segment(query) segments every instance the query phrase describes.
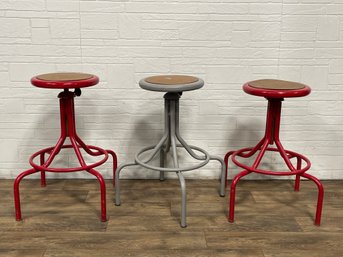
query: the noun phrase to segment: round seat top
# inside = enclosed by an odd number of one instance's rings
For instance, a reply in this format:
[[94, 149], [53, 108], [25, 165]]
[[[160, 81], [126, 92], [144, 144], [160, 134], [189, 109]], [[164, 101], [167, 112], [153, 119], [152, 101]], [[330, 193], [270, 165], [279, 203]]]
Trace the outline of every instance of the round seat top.
[[261, 80], [257, 80], [249, 82], [243, 85], [243, 90], [247, 93], [252, 95], [261, 96], [268, 98], [277, 98], [296, 97], [300, 97], [308, 95], [311, 91], [311, 88], [308, 86], [300, 83], [281, 80], [271, 79], [263, 79]]
[[144, 89], [152, 91], [167, 92], [180, 92], [194, 90], [201, 88], [204, 84], [203, 80], [196, 77], [183, 75], [160, 75], [158, 76], [154, 76], [142, 79], [139, 82], [140, 87]]
[[43, 74], [36, 76], [31, 79], [31, 83], [35, 86], [43, 88], [68, 89], [73, 88], [78, 88], [87, 87], [95, 85], [99, 82], [99, 78], [94, 75], [85, 73], [65, 72], [58, 73], [53, 73]]

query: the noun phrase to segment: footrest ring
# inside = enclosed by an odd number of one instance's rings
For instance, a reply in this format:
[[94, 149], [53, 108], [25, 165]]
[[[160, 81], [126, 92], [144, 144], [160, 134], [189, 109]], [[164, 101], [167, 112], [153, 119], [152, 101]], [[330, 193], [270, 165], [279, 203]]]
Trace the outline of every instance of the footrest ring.
[[[254, 148], [252, 147], [248, 148], [244, 148], [236, 151], [232, 154], [232, 161], [238, 166], [248, 171], [253, 172], [269, 175], [281, 176], [296, 175], [301, 174], [307, 171], [311, 167], [311, 163], [308, 158], [298, 153], [292, 151], [286, 150], [285, 151], [290, 159], [293, 158], [297, 158], [301, 160], [306, 162], [306, 166], [304, 168], [300, 169], [296, 169], [292, 171], [279, 171], [263, 170], [251, 167], [240, 162], [236, 159], [236, 156], [248, 159], [247, 158], [242, 156], [245, 152], [251, 151]], [[276, 148], [267, 148], [266, 151], [278, 152], [280, 151]]]
[[[198, 151], [204, 154], [205, 155], [205, 159], [200, 163], [196, 165], [186, 167], [182, 168], [183, 167], [175, 168], [169, 168], [153, 166], [148, 164], [141, 160], [140, 159], [140, 155], [145, 152], [147, 151], [155, 148], [155, 145], [151, 146], [149, 146], [144, 148], [136, 154], [135, 158], [135, 162], [140, 165], [146, 168], [158, 171], [167, 172], [171, 172], [188, 171], [197, 169], [202, 167], [206, 165], [210, 160], [210, 155], [204, 150], [200, 148], [195, 146], [189, 145], [190, 148]], [[184, 147], [181, 145], [177, 145], [177, 147]]]
[[[68, 168], [54, 168], [44, 167], [44, 163], [43, 165], [38, 165], [34, 163], [34, 159], [38, 156], [45, 153], [49, 154], [54, 148], [55, 147], [51, 147], [43, 149], [37, 152], [32, 155], [31, 156], [29, 160], [30, 165], [37, 170], [41, 171], [54, 172], [73, 172], [92, 169], [96, 167], [101, 165], [106, 162], [108, 158], [108, 154], [107, 151], [101, 148], [94, 146], [86, 145], [90, 149], [96, 150], [104, 155], [103, 159], [99, 161], [89, 165], [76, 167]], [[73, 146], [71, 145], [64, 145], [60, 148], [73, 148]], [[79, 148], [83, 148], [80, 145]]]

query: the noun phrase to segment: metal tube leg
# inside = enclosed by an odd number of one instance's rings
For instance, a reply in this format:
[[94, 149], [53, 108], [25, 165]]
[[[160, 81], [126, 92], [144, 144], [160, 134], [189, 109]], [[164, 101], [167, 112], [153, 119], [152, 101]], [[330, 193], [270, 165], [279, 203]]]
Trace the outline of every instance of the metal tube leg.
[[[46, 176], [45, 171], [41, 171], [41, 187], [46, 187]], [[42, 167], [45, 161], [44, 155], [45, 153], [43, 152], [40, 156], [40, 164]]]
[[105, 182], [101, 174], [95, 170], [93, 169], [88, 170], [86, 171], [88, 172], [95, 176], [98, 180], [100, 185], [101, 199], [101, 220], [102, 222], [106, 222], [107, 221], [106, 208], [106, 187]]
[[114, 188], [115, 185], [115, 174], [117, 169], [117, 165], [118, 161], [117, 162], [117, 157], [114, 151], [110, 150], [106, 150], [108, 154], [110, 154], [112, 156], [113, 160], [113, 171], [112, 175], [113, 173], [112, 182]]
[[235, 198], [236, 186], [239, 180], [243, 177], [250, 173], [249, 171], [245, 170], [243, 171], [234, 177], [231, 184], [230, 195], [229, 212], [229, 219], [228, 217], [229, 222], [234, 222], [234, 216]]
[[[177, 172], [178, 177], [179, 179], [181, 190], [181, 227], [183, 228], [187, 227], [186, 220], [186, 209], [187, 211], [186, 200], [187, 197], [186, 192], [186, 183], [184, 178], [181, 172]], [[174, 166], [177, 167], [178, 167], [177, 153], [176, 150], [176, 139], [174, 135], [172, 135], [171, 139], [171, 143], [173, 156]]]
[[[300, 187], [300, 176], [298, 173], [296, 176], [294, 188], [294, 191], [299, 191]], [[301, 158], [297, 157], [297, 170], [300, 170], [301, 168], [301, 160], [302, 162]]]
[[219, 193], [221, 197], [224, 197], [225, 195], [225, 184], [226, 170], [226, 166], [224, 162], [220, 157], [214, 156], [210, 156], [210, 160], [215, 160], [219, 161], [221, 165], [221, 169], [220, 184], [220, 189]]
[[186, 213], [187, 209], [186, 202], [187, 198], [186, 191], [186, 185], [184, 177], [181, 172], [177, 172], [177, 174], [179, 179], [181, 190], [181, 227], [183, 228], [187, 227], [186, 220]]
[[14, 183], [14, 200], [15, 206], [16, 220], [18, 221], [22, 220], [21, 212], [20, 195], [19, 186], [20, 182], [24, 177], [37, 172], [39, 171], [34, 169], [30, 169], [28, 170], [27, 170], [18, 175]]
[[300, 175], [296, 175], [295, 183], [294, 187], [294, 191], [299, 191], [300, 189]]
[[[164, 166], [165, 158], [165, 152], [162, 147], [160, 150], [160, 167], [166, 167]], [[160, 171], [160, 176], [159, 180], [162, 181], [166, 180], [165, 179], [164, 176], [164, 172], [162, 171]]]
[[127, 166], [131, 166], [138, 165], [135, 163], [126, 163], [128, 164], [123, 164], [118, 167], [115, 173], [115, 204], [116, 206], [120, 206], [121, 205], [120, 194], [120, 181], [119, 176], [122, 169]]
[[[178, 117], [176, 116], [177, 112], [176, 112], [178, 100], [171, 100], [170, 103], [170, 134], [171, 144], [173, 159], [174, 167], [177, 168], [179, 167], [178, 159], [177, 155], [176, 132], [178, 124], [177, 121]], [[184, 228], [187, 226], [186, 219], [187, 206], [186, 203], [187, 198], [186, 191], [186, 183], [184, 178], [181, 172], [179, 170], [177, 173], [179, 179], [181, 191], [181, 227]]]
[[320, 226], [321, 220], [322, 209], [324, 194], [324, 188], [321, 182], [315, 177], [309, 174], [304, 173], [300, 175], [312, 181], [317, 185], [318, 189], [318, 193], [317, 204], [315, 220], [315, 225]]
[[234, 152], [235, 151], [230, 151], [228, 152], [227, 152], [224, 158], [225, 168], [225, 187], [229, 186], [228, 185], [228, 161], [230, 157]]

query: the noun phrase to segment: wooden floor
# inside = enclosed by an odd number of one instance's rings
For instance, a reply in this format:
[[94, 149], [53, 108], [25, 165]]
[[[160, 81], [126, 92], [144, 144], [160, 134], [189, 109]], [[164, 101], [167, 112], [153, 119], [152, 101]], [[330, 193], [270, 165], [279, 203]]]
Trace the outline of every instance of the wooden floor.
[[100, 210], [98, 184], [96, 180], [49, 180], [47, 188], [41, 188], [38, 180], [24, 180], [21, 185], [23, 222], [16, 222], [14, 216], [12, 180], [0, 180], [0, 256], [12, 257], [41, 256], [47, 257], [86, 256], [131, 256], [146, 257], [155, 256], [238, 257], [242, 256], [255, 257], [273, 257], [277, 256], [288, 257], [319, 257], [343, 256], [343, 181], [324, 181], [325, 195], [323, 218], [321, 228], [313, 225], [316, 197], [316, 186], [310, 182], [304, 181], [301, 186], [301, 192], [292, 192], [292, 181], [242, 181], [238, 186], [235, 224], [228, 223], [226, 219], [228, 195], [224, 198], [218, 196], [218, 181], [210, 180], [188, 180], [188, 227], [183, 229], [179, 225], [180, 202], [179, 197], [179, 189], [177, 179], [161, 182], [157, 180], [127, 180], [122, 183], [122, 205], [118, 207], [113, 205], [114, 193], [110, 181], [107, 181], [108, 222], [101, 223], [99, 219]]

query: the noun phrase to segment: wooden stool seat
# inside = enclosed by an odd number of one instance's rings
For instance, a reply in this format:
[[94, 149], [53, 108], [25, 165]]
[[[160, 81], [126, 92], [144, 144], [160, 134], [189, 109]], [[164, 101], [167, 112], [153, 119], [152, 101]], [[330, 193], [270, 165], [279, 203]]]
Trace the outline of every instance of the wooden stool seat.
[[263, 79], [261, 80], [257, 80], [249, 82], [243, 85], [243, 90], [247, 93], [252, 95], [261, 96], [268, 98], [279, 98], [296, 97], [300, 97], [308, 95], [311, 91], [310, 87], [306, 85], [300, 83], [281, 80], [271, 79]]
[[196, 77], [183, 75], [160, 75], [158, 76], [154, 76], [150, 77], [140, 80], [139, 84], [141, 88], [152, 91], [167, 92], [180, 92], [194, 90], [201, 88], [204, 84], [204, 81]]
[[74, 88], [78, 88], [89, 87], [95, 85], [99, 82], [99, 78], [94, 75], [85, 73], [65, 72], [59, 73], [53, 73], [43, 74], [36, 76], [31, 79], [31, 83], [35, 86], [42, 88], [68, 89]]

